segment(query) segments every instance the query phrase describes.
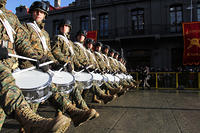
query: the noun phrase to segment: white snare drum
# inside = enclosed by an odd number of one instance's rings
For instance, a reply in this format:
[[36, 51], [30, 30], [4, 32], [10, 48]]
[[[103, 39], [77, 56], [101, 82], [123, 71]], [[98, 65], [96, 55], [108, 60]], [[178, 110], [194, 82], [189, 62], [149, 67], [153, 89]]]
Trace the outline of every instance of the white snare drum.
[[23, 95], [24, 95], [27, 102], [32, 103], [39, 103], [44, 101], [49, 98], [52, 93], [49, 88], [51, 84], [52, 80], [50, 74], [41, 72], [40, 71], [32, 70], [33, 71], [29, 71], [18, 74], [13, 74], [14, 79], [15, 77], [16, 84], [22, 91]]
[[93, 80], [96, 81], [99, 86], [101, 86], [103, 83], [103, 76], [101, 74], [95, 73], [91, 73], [93, 76]]
[[54, 74], [52, 78], [52, 82], [57, 86], [59, 91], [64, 93], [68, 94], [74, 89], [75, 83], [75, 79], [73, 75], [68, 72], [60, 71], [62, 72], [56, 71], [54, 71]]
[[118, 76], [114, 76], [115, 82], [120, 82], [120, 78]]
[[108, 81], [113, 82], [115, 81], [115, 79], [113, 75], [109, 74], [105, 74], [105, 75], [108, 79]]
[[124, 79], [124, 76], [121, 74], [116, 74], [117, 77], [121, 79]]
[[101, 75], [103, 76], [103, 80], [104, 82], [108, 82], [108, 77], [104, 76], [106, 75]]
[[89, 73], [83, 72], [79, 73], [77, 73], [73, 76], [75, 76], [75, 80], [78, 82], [82, 83], [85, 90], [86, 89], [90, 89], [88, 88], [92, 87], [92, 85], [93, 75]]

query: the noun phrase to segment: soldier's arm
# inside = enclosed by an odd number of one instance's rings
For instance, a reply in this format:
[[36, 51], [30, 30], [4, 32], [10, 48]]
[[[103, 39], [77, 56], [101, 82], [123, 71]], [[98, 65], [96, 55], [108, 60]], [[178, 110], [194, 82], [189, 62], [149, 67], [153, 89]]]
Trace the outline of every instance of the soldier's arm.
[[32, 47], [29, 40], [30, 36], [30, 35], [25, 27], [21, 25], [21, 24], [17, 18], [16, 19], [16, 26], [15, 26], [16, 28], [14, 29], [16, 33], [15, 38], [15, 42], [14, 42], [16, 47], [17, 48], [15, 48], [18, 54], [28, 57], [32, 58], [39, 59], [39, 57], [37, 53]]
[[62, 52], [61, 48], [64, 43], [65, 42], [58, 37], [55, 37], [53, 42], [52, 51], [51, 49], [52, 53], [56, 59], [60, 62], [66, 62], [67, 64], [67, 59], [69, 59], [65, 56], [64, 55]]

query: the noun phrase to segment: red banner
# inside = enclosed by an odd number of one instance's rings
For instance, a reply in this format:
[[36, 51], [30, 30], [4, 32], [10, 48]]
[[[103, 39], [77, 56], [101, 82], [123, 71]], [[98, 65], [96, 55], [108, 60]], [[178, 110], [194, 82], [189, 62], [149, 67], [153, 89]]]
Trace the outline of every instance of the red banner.
[[95, 40], [96, 43], [97, 39], [97, 31], [88, 31], [87, 34], [87, 38], [89, 38]]
[[200, 65], [200, 22], [189, 22], [187, 23], [183, 23], [183, 29], [184, 45], [184, 50], [183, 61], [183, 65]]

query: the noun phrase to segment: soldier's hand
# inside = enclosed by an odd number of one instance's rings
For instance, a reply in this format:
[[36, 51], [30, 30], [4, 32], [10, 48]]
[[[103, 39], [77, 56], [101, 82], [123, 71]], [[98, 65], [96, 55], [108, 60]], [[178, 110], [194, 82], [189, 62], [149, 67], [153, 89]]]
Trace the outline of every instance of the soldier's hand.
[[48, 59], [49, 58], [45, 55], [38, 61], [41, 63], [43, 63], [47, 61]]
[[44, 65], [46, 66], [42, 66], [40, 69], [44, 72], [48, 72], [49, 68], [49, 65]]
[[0, 46], [0, 59], [2, 60], [3, 59], [7, 59], [8, 57], [8, 52], [7, 48]]
[[72, 68], [71, 62], [70, 64], [69, 62], [66, 66], [66, 68], [68, 72], [72, 72], [73, 69]]
[[37, 60], [38, 61], [29, 61], [37, 68], [35, 69], [39, 69], [39, 64], [41, 63]]

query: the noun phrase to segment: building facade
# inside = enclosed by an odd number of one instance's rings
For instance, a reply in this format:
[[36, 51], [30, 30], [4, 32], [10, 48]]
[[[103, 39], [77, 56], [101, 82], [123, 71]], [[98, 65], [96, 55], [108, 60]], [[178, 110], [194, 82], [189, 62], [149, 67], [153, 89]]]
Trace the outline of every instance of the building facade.
[[[78, 0], [65, 7], [60, 7], [56, 6], [56, 8], [52, 7], [47, 19], [46, 28], [52, 38], [58, 31], [58, 25], [60, 20], [66, 18], [72, 21], [73, 28], [71, 34], [73, 38], [78, 30], [83, 29], [88, 31], [93, 30], [98, 30], [98, 40], [109, 45], [120, 52], [122, 52], [127, 61], [127, 65], [129, 69], [139, 65], [145, 65], [162, 68], [173, 68], [182, 65], [182, 58], [184, 45], [182, 31], [182, 22], [200, 21], [200, 0], [193, 0], [192, 3], [193, 7], [191, 9], [191, 0], [90, 0], [82, 0]], [[21, 21], [26, 21], [30, 16], [25, 13], [23, 6], [16, 8], [16, 13]]]

